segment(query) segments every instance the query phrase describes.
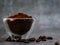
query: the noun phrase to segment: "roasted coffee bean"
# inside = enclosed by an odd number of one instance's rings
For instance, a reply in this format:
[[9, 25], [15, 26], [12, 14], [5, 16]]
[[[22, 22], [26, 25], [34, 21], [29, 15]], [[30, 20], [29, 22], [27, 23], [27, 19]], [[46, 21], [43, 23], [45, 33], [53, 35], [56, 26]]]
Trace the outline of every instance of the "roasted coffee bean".
[[39, 36], [39, 39], [41, 39], [41, 41], [46, 41], [46, 36]]
[[44, 38], [46, 38], [46, 36], [41, 36]]
[[37, 39], [34, 38], [30, 38], [28, 40], [31, 42], [33, 42]]
[[41, 40], [42, 39], [37, 39], [36, 42], [40, 42]]
[[17, 39], [17, 38], [21, 39], [21, 36], [16, 36], [12, 35], [13, 38]]
[[15, 38], [17, 38], [21, 39], [21, 37], [19, 36], [15, 36]]
[[52, 37], [47, 37], [47, 39], [52, 40], [54, 38]]
[[12, 40], [10, 36], [5, 40], [7, 41], [11, 41]]
[[59, 43], [57, 42], [55, 42], [55, 45], [59, 45]]
[[40, 39], [46, 38], [46, 36], [39, 36], [39, 40]]
[[39, 36], [39, 39], [43, 38], [41, 37], [43, 36]]
[[19, 42], [23, 42], [24, 40], [25, 39], [21, 39], [17, 38], [16, 41]]
[[46, 38], [44, 38], [40, 40], [45, 41], [46, 41]]
[[22, 39], [17, 38], [17, 39], [14, 40], [18, 42]]
[[17, 40], [20, 42], [23, 42], [27, 39], [19, 39], [21, 40]]
[[14, 37], [14, 35], [11, 36]]
[[19, 42], [21, 40], [21, 36], [16, 36], [12, 35], [13, 39], [14, 38], [13, 42], [15, 40], [17, 42]]
[[27, 39], [23, 42], [25, 43], [29, 43], [29, 40]]
[[16, 40], [12, 39], [11, 42], [18, 42]]
[[46, 41], [46, 36], [42, 36], [42, 41]]

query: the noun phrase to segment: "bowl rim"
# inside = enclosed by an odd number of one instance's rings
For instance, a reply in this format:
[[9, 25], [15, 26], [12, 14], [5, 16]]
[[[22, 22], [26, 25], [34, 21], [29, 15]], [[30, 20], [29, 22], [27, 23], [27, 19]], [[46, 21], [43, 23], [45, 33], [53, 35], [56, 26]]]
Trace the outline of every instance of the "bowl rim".
[[3, 22], [7, 20], [9, 20], [13, 21], [15, 19], [33, 19], [35, 22], [35, 18], [3, 18]]

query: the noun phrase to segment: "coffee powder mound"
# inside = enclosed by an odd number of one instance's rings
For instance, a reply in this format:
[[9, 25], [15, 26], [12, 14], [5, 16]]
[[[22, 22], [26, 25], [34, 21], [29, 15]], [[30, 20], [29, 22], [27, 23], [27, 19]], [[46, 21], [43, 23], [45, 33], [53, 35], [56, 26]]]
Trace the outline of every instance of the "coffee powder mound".
[[[19, 13], [13, 16], [10, 16], [8, 17], [9, 19], [8, 18], [7, 23], [11, 32], [13, 32], [15, 34], [22, 35], [27, 33], [30, 29], [32, 25], [33, 21], [33, 20], [32, 16], [28, 16], [28, 15], [23, 13]], [[11, 20], [10, 21], [10, 19], [11, 19]]]
[[11, 16], [7, 17], [10, 18], [32, 18], [32, 16], [28, 16], [27, 14], [22, 13], [18, 13], [18, 14]]

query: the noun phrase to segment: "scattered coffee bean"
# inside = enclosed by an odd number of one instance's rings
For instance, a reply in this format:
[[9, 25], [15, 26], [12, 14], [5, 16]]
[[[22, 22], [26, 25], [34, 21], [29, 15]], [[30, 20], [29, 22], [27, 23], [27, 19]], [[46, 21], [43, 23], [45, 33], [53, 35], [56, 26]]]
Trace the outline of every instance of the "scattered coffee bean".
[[16, 42], [16, 40], [12, 39], [11, 42]]
[[39, 39], [41, 39], [41, 41], [46, 41], [46, 36], [39, 36]]
[[21, 36], [16, 36], [12, 35], [13, 39], [14, 37], [13, 41], [19, 42], [21, 40]]
[[42, 36], [42, 38], [46, 38], [46, 36]]
[[42, 39], [42, 36], [39, 36], [39, 39]]
[[17, 38], [21, 39], [21, 36], [16, 36], [12, 35], [13, 38], [17, 39]]
[[37, 39], [34, 38], [30, 38], [28, 40], [31, 42], [33, 42]]
[[59, 43], [57, 42], [55, 42], [55, 45], [59, 45]]
[[47, 37], [47, 39], [52, 40], [54, 38], [52, 37]]
[[16, 36], [12, 35], [13, 39], [9, 36], [6, 40], [6, 41], [11, 42], [22, 42], [27, 43], [37, 41], [35, 42], [46, 41], [47, 39], [51, 40], [54, 39], [52, 37], [40, 36], [39, 37], [37, 40], [34, 38], [25, 39], [21, 39], [21, 36]]
[[43, 38], [42, 41], [46, 41], [46, 38]]
[[39, 40], [40, 39], [46, 38], [46, 36], [39, 36]]
[[36, 42], [40, 42], [41, 40], [42, 39], [37, 39]]
[[23, 42], [27, 39], [21, 39], [19, 40], [17, 41], [19, 42]]
[[19, 38], [20, 39], [22, 38], [19, 36], [15, 36], [15, 39]]
[[16, 42], [20, 42], [21, 39], [17, 38], [16, 41]]
[[14, 35], [11, 36], [14, 37]]
[[29, 43], [28, 39], [27, 39], [23, 42], [25, 43]]
[[8, 42], [12, 40], [10, 36], [6, 39], [7, 42], [8, 40]]

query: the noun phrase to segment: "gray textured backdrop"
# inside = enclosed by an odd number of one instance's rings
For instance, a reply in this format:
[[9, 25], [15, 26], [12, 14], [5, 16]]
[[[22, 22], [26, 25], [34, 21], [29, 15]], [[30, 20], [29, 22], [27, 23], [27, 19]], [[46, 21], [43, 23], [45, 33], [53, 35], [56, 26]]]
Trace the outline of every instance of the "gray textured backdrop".
[[[15, 14], [19, 12], [23, 12], [33, 16], [36, 20], [35, 27], [34, 25], [34, 30], [30, 37], [33, 36], [38, 37], [40, 35], [47, 35], [52, 36], [56, 39], [53, 41], [51, 41], [47, 43], [47, 42], [36, 44], [37, 45], [41, 45], [39, 44], [44, 45], [53, 45], [53, 43], [55, 40], [60, 41], [59, 39], [60, 37], [59, 33], [60, 35], [60, 0], [0, 0], [0, 38], [5, 36], [3, 35], [6, 34], [4, 27], [4, 25], [2, 19], [7, 16]], [[3, 42], [5, 43], [1, 43], [1, 45], [6, 45], [4, 44], [8, 45], [11, 45], [16, 44], [17, 45], [17, 43], [7, 43]], [[35, 43], [31, 43], [31, 45], [35, 45]], [[24, 45], [26, 44], [22, 44], [20, 45]], [[19, 44], [18, 43], [18, 45], [19, 45]], [[30, 44], [29, 43], [29, 45], [30, 45]]]

